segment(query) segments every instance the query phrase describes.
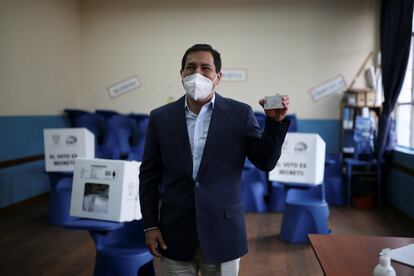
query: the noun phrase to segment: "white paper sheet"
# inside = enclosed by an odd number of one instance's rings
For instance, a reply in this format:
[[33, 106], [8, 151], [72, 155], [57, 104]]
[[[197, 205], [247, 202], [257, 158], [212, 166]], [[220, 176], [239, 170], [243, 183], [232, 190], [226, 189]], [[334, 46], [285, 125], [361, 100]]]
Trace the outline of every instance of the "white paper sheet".
[[389, 251], [389, 255], [392, 260], [398, 262], [414, 267], [414, 244], [411, 244], [406, 246], [395, 249]]

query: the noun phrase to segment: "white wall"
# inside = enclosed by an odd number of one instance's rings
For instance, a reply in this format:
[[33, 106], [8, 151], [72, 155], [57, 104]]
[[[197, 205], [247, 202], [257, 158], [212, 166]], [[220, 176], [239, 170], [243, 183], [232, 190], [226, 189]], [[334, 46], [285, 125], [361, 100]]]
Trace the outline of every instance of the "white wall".
[[[337, 118], [340, 95], [332, 96], [313, 104], [308, 92], [310, 88], [339, 74], [343, 74], [346, 80], [350, 82], [369, 52], [378, 48], [378, 0], [292, 0], [213, 0], [200, 3], [188, 0], [167, 1], [157, 0], [36, 0], [0, 1], [0, 115], [61, 114], [65, 107], [75, 107], [93, 110], [97, 108], [114, 109], [123, 112], [146, 112], [167, 102], [168, 97], [179, 98], [183, 93], [179, 73], [181, 57], [186, 49], [197, 42], [210, 43], [222, 53], [223, 68], [245, 68], [248, 72], [248, 81], [240, 83], [221, 83], [218, 89], [221, 94], [251, 104], [254, 109], [260, 109], [257, 101], [260, 97], [277, 92], [291, 95], [291, 112], [296, 112], [300, 118]], [[132, 75], [138, 75], [143, 84], [141, 88], [115, 99], [110, 99], [106, 87]]]
[[[218, 89], [221, 94], [251, 104], [255, 110], [260, 108], [257, 102], [260, 97], [277, 92], [291, 96], [291, 112], [295, 112], [301, 118], [339, 118], [338, 106], [341, 95], [331, 96], [314, 104], [309, 95], [309, 89], [341, 73], [349, 84], [370, 51], [378, 49], [378, 4], [376, 0], [314, 0], [282, 1], [218, 0], [199, 2], [187, 0], [172, 1], [150, 0], [141, 1], [131, 0], [114, 1], [110, 0], [83, 0], [81, 4], [81, 84], [80, 107], [87, 109], [104, 108], [127, 112], [146, 112], [167, 102], [168, 97], [179, 98], [183, 93], [179, 73], [181, 57], [186, 49], [197, 42], [210, 43], [222, 53], [223, 68], [245, 68], [248, 72], [248, 81], [240, 83], [221, 83]], [[142, 83], [142, 88], [111, 100], [106, 87], [132, 75], [138, 75]]]
[[80, 17], [79, 2], [71, 0], [38, 0], [34, 1], [26, 0], [0, 1], [0, 115], [31, 115], [60, 114], [65, 107], [78, 105], [77, 100], [80, 89], [79, 65], [80, 45]]

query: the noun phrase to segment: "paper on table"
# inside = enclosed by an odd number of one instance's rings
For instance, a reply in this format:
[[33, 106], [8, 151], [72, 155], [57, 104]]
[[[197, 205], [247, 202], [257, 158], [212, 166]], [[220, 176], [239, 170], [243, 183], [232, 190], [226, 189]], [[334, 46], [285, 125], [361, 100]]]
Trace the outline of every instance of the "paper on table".
[[406, 246], [395, 249], [389, 251], [389, 255], [392, 260], [401, 263], [414, 267], [414, 244], [411, 244]]

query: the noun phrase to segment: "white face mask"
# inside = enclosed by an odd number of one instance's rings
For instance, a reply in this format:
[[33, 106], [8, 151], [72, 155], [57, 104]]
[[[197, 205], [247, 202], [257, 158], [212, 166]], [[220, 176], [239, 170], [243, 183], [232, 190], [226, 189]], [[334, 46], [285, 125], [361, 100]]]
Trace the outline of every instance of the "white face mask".
[[187, 93], [187, 95], [197, 101], [201, 101], [205, 99], [206, 99], [213, 89], [213, 82], [209, 79], [198, 73], [194, 73], [196, 74], [189, 75], [183, 78], [183, 84], [184, 88]]

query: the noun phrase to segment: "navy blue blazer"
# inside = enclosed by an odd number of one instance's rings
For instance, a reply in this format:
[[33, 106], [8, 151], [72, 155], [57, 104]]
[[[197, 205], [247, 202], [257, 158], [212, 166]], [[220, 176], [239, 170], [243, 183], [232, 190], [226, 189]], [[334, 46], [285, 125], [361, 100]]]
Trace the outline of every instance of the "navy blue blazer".
[[[200, 167], [195, 181], [192, 176], [192, 157], [185, 116], [184, 96], [177, 101], [153, 110], [150, 114], [143, 160], [140, 169], [140, 202], [144, 228], [158, 227], [161, 231], [168, 248], [160, 251], [164, 256], [176, 260], [189, 261], [195, 256], [195, 248], [199, 245], [207, 263], [216, 264], [238, 258], [247, 253], [247, 238], [241, 198], [241, 176], [246, 156], [258, 168], [265, 171], [273, 170], [280, 155], [282, 146], [289, 124], [287, 119], [279, 123], [267, 118], [264, 130], [260, 129], [250, 106], [221, 96], [216, 93], [215, 103]], [[160, 186], [163, 191], [160, 195]]]

